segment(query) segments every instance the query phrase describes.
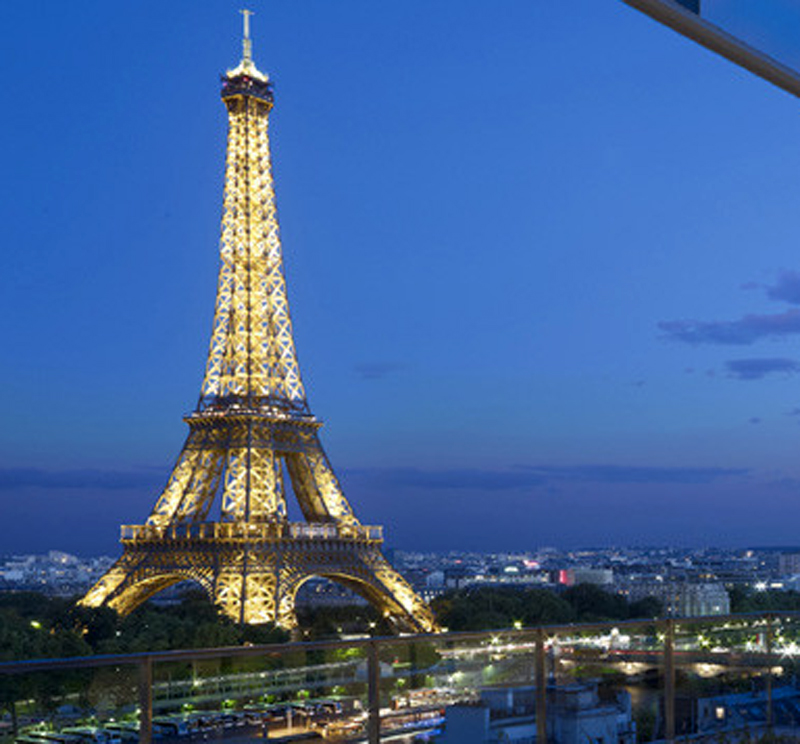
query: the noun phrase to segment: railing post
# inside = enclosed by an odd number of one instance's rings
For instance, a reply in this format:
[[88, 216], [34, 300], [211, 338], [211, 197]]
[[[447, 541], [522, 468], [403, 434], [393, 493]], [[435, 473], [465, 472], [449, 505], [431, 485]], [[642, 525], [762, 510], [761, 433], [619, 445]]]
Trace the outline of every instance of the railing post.
[[546, 666], [545, 633], [541, 627], [536, 630], [535, 651], [535, 674], [536, 696], [536, 714], [537, 744], [547, 744], [547, 689]]
[[671, 617], [665, 620], [664, 647], [664, 670], [664, 735], [666, 742], [673, 742], [675, 738], [675, 666], [674, 661], [675, 622]]
[[152, 738], [152, 661], [150, 657], [146, 657], [139, 662], [138, 694], [139, 706], [139, 744], [151, 744]]
[[767, 730], [771, 732], [773, 724], [773, 698], [772, 659], [774, 632], [774, 616], [767, 614], [766, 619], [767, 624], [766, 633], [766, 649], [768, 664], [766, 678], [766, 722]]
[[379, 646], [377, 641], [369, 641], [367, 648], [367, 681], [368, 725], [368, 744], [380, 744], [380, 663], [378, 650]]

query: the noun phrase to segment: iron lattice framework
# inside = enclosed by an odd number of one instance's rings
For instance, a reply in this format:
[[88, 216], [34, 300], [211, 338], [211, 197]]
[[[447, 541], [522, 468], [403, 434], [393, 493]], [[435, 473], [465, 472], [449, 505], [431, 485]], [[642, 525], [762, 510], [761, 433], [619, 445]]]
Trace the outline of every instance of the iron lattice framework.
[[[296, 626], [295, 596], [302, 583], [314, 575], [330, 578], [360, 592], [403, 630], [428, 631], [437, 629], [429, 608], [381, 555], [382, 528], [360, 525], [346, 499], [319, 441], [320, 422], [309, 412], [295, 351], [284, 277], [269, 146], [268, 121], [274, 100], [269, 79], [252, 64], [247, 13], [242, 63], [223, 77], [221, 95], [230, 116], [221, 236], [221, 264], [213, 329], [198, 409], [186, 418], [190, 432], [166, 485], [145, 525], [122, 527], [123, 555], [82, 599], [84, 606], [108, 605], [125, 615], [154, 594], [184, 579], [198, 582], [228, 617], [243, 623], [273, 622], [289, 630]], [[294, 523], [287, 520], [285, 472], [306, 522]], [[219, 521], [210, 519], [211, 508], [219, 502]]]

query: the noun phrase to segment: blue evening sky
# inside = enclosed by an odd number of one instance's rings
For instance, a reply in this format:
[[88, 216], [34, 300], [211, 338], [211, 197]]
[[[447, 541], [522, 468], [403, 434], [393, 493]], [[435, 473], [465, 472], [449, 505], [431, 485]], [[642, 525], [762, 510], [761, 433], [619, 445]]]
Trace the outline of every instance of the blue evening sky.
[[[388, 544], [405, 549], [526, 549], [540, 545], [797, 543], [800, 495], [800, 102], [654, 23], [617, 0], [401, 0], [274, 0], [253, 2], [254, 55], [274, 80], [273, 155], [295, 334], [312, 411], [326, 422], [322, 439], [361, 521], [386, 525]], [[226, 125], [217, 76], [240, 59], [240, 2], [29, 2], [0, 5], [4, 114], [0, 119], [3, 169], [0, 388], [0, 552], [62, 549], [85, 554], [117, 551], [118, 525], [145, 520], [186, 435], [182, 416], [196, 405], [213, 314]]]

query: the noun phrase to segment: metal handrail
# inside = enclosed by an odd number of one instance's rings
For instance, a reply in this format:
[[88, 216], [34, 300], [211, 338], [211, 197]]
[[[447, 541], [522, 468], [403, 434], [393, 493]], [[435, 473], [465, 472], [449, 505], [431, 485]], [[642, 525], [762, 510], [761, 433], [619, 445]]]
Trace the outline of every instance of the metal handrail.
[[366, 648], [371, 645], [405, 645], [423, 642], [447, 643], [490, 639], [501, 636], [510, 640], [528, 638], [542, 632], [546, 638], [566, 633], [632, 628], [651, 625], [659, 630], [671, 623], [678, 629], [683, 625], [693, 625], [711, 622], [715, 623], [751, 619], [775, 620], [784, 618], [800, 620], [800, 611], [771, 611], [694, 617], [639, 619], [585, 623], [572, 623], [488, 630], [378, 636], [344, 640], [310, 641], [180, 650], [58, 658], [43, 658], [31, 660], [0, 662], [0, 674], [17, 674], [29, 672], [135, 664], [147, 659], [156, 663], [182, 661], [193, 659], [203, 660], [215, 658], [278, 655], [291, 652], [340, 649], [345, 648]]
[[[232, 658], [278, 656], [288, 653], [355, 648], [364, 649], [367, 665], [368, 744], [379, 744], [381, 720], [380, 701], [380, 652], [383, 647], [427, 642], [451, 646], [460, 642], [485, 641], [495, 644], [502, 638], [506, 642], [526, 640], [534, 660], [535, 671], [537, 743], [547, 744], [546, 646], [548, 641], [562, 634], [577, 634], [594, 631], [638, 628], [651, 628], [658, 633], [663, 645], [656, 653], [661, 656], [664, 679], [665, 740], [675, 740], [675, 684], [676, 660], [675, 637], [682, 630], [703, 623], [723, 623], [750, 620], [763, 621], [767, 628], [767, 635], [770, 639], [776, 623], [783, 619], [800, 620], [799, 611], [776, 611], [680, 618], [663, 618], [564, 624], [482, 631], [432, 633], [329, 641], [298, 642], [170, 651], [4, 662], [0, 663], [0, 675], [16, 675], [29, 673], [128, 665], [137, 667], [140, 717], [140, 744], [152, 744], [153, 668], [155, 663], [204, 660], [225, 657]], [[750, 661], [760, 660], [755, 666], [770, 668], [781, 656], [768, 640], [764, 651], [745, 654]], [[767, 687], [767, 720], [772, 721], [772, 689], [770, 676]]]

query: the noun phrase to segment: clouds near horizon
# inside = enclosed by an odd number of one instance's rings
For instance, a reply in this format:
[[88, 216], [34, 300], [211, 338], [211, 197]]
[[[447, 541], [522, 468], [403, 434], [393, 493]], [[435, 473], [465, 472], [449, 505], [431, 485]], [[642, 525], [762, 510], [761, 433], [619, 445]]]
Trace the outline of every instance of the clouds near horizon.
[[783, 358], [745, 358], [747, 359], [729, 360], [725, 364], [729, 377], [741, 380], [759, 380], [770, 374], [781, 373], [787, 376], [796, 373], [800, 368], [800, 364], [791, 359]]
[[770, 314], [750, 314], [734, 321], [709, 321], [689, 320], [663, 321], [658, 324], [659, 329], [664, 332], [665, 338], [693, 345], [709, 344], [724, 345], [750, 345], [762, 339], [773, 337], [784, 337], [800, 333], [800, 309], [789, 309], [782, 313]]
[[[800, 309], [791, 308], [782, 312], [762, 314], [747, 314], [736, 320], [706, 321], [691, 319], [664, 321], [658, 323], [658, 328], [663, 332], [666, 339], [677, 341], [692, 345], [750, 345], [767, 338], [780, 338], [800, 334]], [[768, 299], [800, 305], [800, 272], [789, 270], [780, 270], [775, 285], [761, 285], [751, 282], [741, 285], [741, 289], [763, 288]]]
[[120, 490], [143, 488], [151, 488], [163, 481], [166, 474], [162, 469], [112, 470], [86, 469], [64, 470], [49, 470], [42, 468], [0, 468], [0, 491], [5, 491], [29, 488], [48, 489], [97, 489]]
[[777, 284], [766, 287], [767, 295], [770, 299], [784, 301], [792, 304], [796, 304], [800, 305], [800, 272], [789, 270], [783, 270], [779, 272]]
[[354, 365], [354, 370], [361, 379], [369, 380], [382, 379], [390, 375], [403, 369], [404, 365], [394, 362], [365, 362]]
[[617, 484], [707, 484], [726, 478], [747, 477], [751, 472], [748, 468], [631, 466], [611, 464], [581, 464], [560, 466], [540, 465], [523, 465], [501, 470], [494, 470], [471, 468], [439, 470], [427, 470], [415, 468], [374, 468], [353, 470], [352, 473], [384, 485], [436, 490], [446, 489], [463, 490], [484, 490], [493, 492], [546, 486], [561, 482]]
[[[540, 486], [555, 482], [616, 483], [709, 483], [723, 478], [747, 476], [750, 472], [748, 468], [634, 466], [614, 464], [576, 464], [559, 466], [547, 465], [518, 465], [503, 469], [462, 468], [458, 469], [384, 468], [343, 468], [345, 474], [391, 485], [433, 489], [476, 489], [495, 491]], [[160, 469], [120, 470], [79, 469], [73, 470], [49, 470], [41, 468], [0, 468], [0, 492], [31, 488], [53, 490], [112, 490], [151, 489], [162, 482], [166, 473]]]

